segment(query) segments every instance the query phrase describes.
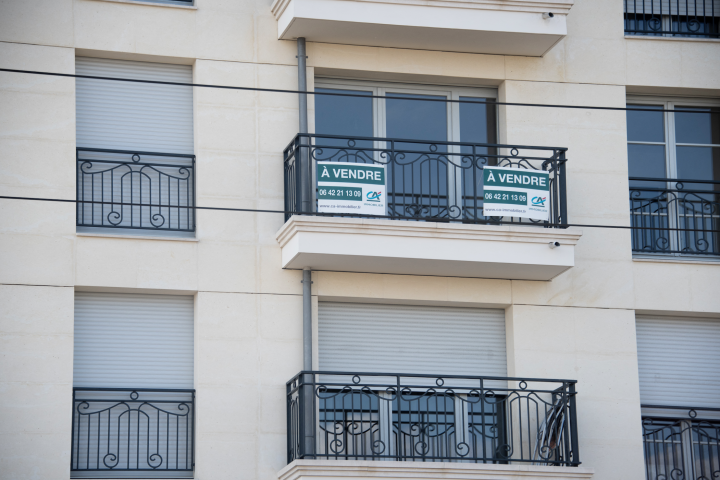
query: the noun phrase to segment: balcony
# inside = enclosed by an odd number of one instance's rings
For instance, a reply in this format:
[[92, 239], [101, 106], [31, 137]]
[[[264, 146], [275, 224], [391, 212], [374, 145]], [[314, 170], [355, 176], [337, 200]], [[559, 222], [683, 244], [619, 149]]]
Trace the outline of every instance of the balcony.
[[482, 0], [460, 1], [386, 0], [374, 2], [351, 0], [274, 0], [272, 11], [278, 23], [278, 39], [291, 40], [301, 36], [312, 42], [493, 54], [533, 56], [542, 56], [567, 34], [566, 19], [574, 0], [520, 0], [512, 1]]
[[[422, 461], [422, 478], [469, 478], [480, 471], [496, 471], [519, 469], [544, 472], [539, 478], [555, 472], [554, 478], [590, 478], [591, 472], [577, 467], [580, 463], [576, 417], [576, 381], [561, 380], [370, 373], [302, 372], [287, 383], [287, 468], [279, 474], [279, 478], [300, 478], [325, 465], [332, 465], [336, 476], [344, 468], [357, 468], [359, 478], [371, 478], [374, 467], [381, 471], [411, 467], [417, 475]], [[465, 472], [465, 476], [447, 476], [449, 463]], [[439, 464], [440, 469], [433, 469], [431, 464]], [[527, 474], [522, 478], [537, 478]]]
[[76, 161], [77, 189], [77, 226], [84, 228], [108, 228], [168, 232], [195, 232], [195, 155], [99, 149], [77, 148]]
[[643, 436], [645, 464], [647, 478], [676, 478], [699, 479], [720, 477], [720, 408], [675, 407], [643, 405]]
[[624, 0], [625, 22], [625, 35], [631, 35], [702, 38], [720, 38], [720, 2], [716, 0]]
[[[298, 135], [285, 150], [285, 199], [286, 223], [276, 236], [282, 247], [282, 268], [357, 272], [535, 280], [549, 280], [574, 266], [574, 247], [581, 235], [580, 231], [558, 227], [567, 222], [565, 190], [565, 148], [560, 148], [390, 139], [386, 138]], [[381, 215], [359, 215], [318, 212], [318, 195], [323, 193], [316, 186], [317, 162], [335, 162], [383, 166], [386, 172], [387, 204]], [[524, 171], [547, 171], [549, 180], [549, 219], [544, 221], [521, 218], [484, 216], [485, 191], [483, 185], [483, 169], [487, 166], [512, 167]]]
[[708, 180], [690, 180], [659, 178], [630, 177], [630, 204], [633, 250], [636, 254], [682, 255], [703, 258], [720, 256], [720, 181]]
[[145, 389], [73, 388], [73, 401], [71, 460], [71, 478], [192, 478], [194, 463], [194, 390], [151, 390]]

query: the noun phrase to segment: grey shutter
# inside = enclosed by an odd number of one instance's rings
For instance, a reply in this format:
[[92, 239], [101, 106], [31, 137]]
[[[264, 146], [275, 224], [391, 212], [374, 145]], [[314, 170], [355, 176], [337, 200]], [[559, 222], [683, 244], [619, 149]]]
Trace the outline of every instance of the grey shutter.
[[646, 405], [705, 407], [720, 408], [720, 320], [695, 318], [637, 315], [636, 321], [641, 404]]
[[[193, 141], [193, 92], [192, 87], [77, 78], [76, 86], [77, 146], [82, 147], [121, 150], [136, 150], [150, 152], [192, 154], [194, 150]], [[76, 61], [76, 74], [185, 83], [192, 83], [192, 66], [180, 65], [78, 57]]]
[[716, 17], [720, 16], [720, 0], [625, 0], [624, 7], [626, 13], [636, 13], [649, 16], [652, 15], [660, 16], [673, 15], [686, 15], [702, 17]]
[[504, 310], [484, 309], [320, 302], [319, 307], [318, 322], [319, 366], [321, 370], [330, 371], [459, 375], [478, 376], [507, 376]]
[[74, 387], [149, 388], [155, 389], [193, 388], [194, 326], [193, 296], [88, 293], [77, 292], [75, 298]]

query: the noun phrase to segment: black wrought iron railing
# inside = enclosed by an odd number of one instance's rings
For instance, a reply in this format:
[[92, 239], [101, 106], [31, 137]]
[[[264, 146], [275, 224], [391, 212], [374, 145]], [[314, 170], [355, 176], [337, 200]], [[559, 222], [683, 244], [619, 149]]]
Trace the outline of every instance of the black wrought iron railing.
[[634, 252], [639, 253], [715, 256], [720, 255], [720, 181], [630, 177], [630, 214], [632, 230], [632, 247]]
[[85, 227], [100, 227], [191, 232], [195, 230], [195, 155], [82, 148], [77, 148], [76, 161], [77, 169], [77, 225]]
[[167, 390], [92, 388], [73, 388], [71, 467], [74, 477], [100, 474], [104, 477], [116, 473], [121, 476], [133, 472], [154, 472], [163, 476], [171, 474], [173, 478], [191, 476], [194, 464], [194, 390]]
[[314, 372], [302, 372], [287, 383], [287, 462], [304, 459], [382, 460], [576, 466], [580, 464], [577, 430], [575, 381], [509, 378], [411, 375], [404, 374]]
[[644, 454], [647, 479], [714, 479], [720, 477], [720, 409], [684, 407], [674, 407], [643, 405], [643, 411], [654, 410], [656, 415], [643, 415], [643, 428]]
[[720, 38], [720, 0], [624, 0], [625, 24], [625, 34], [632, 35], [710, 38]]
[[[459, 221], [469, 223], [522, 223], [528, 225], [536, 224], [550, 227], [567, 222], [566, 180], [565, 169], [567, 148], [409, 140], [371, 137], [356, 137], [309, 134], [298, 134], [284, 151], [284, 175], [286, 219], [295, 214], [313, 214], [317, 209], [317, 191], [314, 175], [316, 162], [341, 162], [385, 165], [387, 178], [387, 211], [385, 216], [393, 219], [431, 221]], [[487, 217], [483, 215], [483, 169], [487, 166], [509, 167], [549, 172], [550, 189], [549, 196], [549, 220], [545, 221], [506, 217]]]

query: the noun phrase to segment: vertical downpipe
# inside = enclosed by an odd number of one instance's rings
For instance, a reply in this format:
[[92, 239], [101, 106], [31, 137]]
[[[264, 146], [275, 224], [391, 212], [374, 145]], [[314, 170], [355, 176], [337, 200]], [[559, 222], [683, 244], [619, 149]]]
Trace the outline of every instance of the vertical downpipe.
[[[302, 389], [301, 394], [302, 408], [303, 453], [301, 458], [308, 459], [314, 458], [315, 436], [314, 376], [306, 373], [301, 380]], [[311, 270], [307, 268], [303, 272], [303, 370], [307, 372], [312, 371], [312, 304], [311, 291], [312, 279]], [[309, 156], [309, 138], [300, 135], [299, 155], [301, 174], [300, 192], [302, 200], [302, 213], [312, 213], [312, 174]], [[307, 91], [306, 59], [306, 45], [305, 38], [301, 37], [297, 39], [298, 63], [298, 90], [303, 92]], [[301, 92], [298, 96], [299, 102], [299, 134], [308, 134], [307, 94]]]

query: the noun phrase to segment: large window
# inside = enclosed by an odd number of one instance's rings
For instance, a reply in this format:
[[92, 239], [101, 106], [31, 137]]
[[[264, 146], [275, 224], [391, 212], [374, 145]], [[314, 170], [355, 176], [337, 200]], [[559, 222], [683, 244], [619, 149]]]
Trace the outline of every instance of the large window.
[[625, 24], [625, 35], [707, 38], [720, 38], [720, 0], [624, 0]]
[[720, 322], [716, 319], [640, 315], [636, 317], [640, 390], [643, 420], [642, 429], [647, 479], [711, 479], [720, 477], [720, 354], [717, 347], [720, 342]]
[[77, 292], [75, 298], [75, 308], [71, 472], [73, 478], [184, 478], [192, 476], [194, 456], [194, 392], [193, 387], [194, 357], [194, 300], [192, 296], [93, 293]]
[[[77, 146], [76, 167], [78, 231], [105, 231], [112, 227], [126, 234], [137, 232], [179, 236], [192, 236], [195, 229], [195, 164], [193, 130], [193, 87], [78, 78], [76, 84]], [[124, 78], [183, 83], [192, 83], [192, 66], [79, 57], [76, 61], [76, 72], [81, 75]]]
[[[353, 97], [319, 95], [315, 97], [315, 130], [317, 134], [341, 137], [323, 137], [318, 140], [326, 145], [340, 147], [336, 150], [324, 149], [322, 159], [338, 161], [374, 161], [385, 164], [392, 152], [403, 151], [387, 163], [388, 189], [388, 215], [404, 217], [466, 218], [475, 220], [481, 208], [477, 199], [482, 197], [482, 181], [479, 168], [483, 165], [494, 165], [496, 158], [481, 156], [495, 154], [495, 148], [486, 146], [497, 142], [496, 127], [495, 89], [483, 89], [419, 86], [326, 80], [317, 80], [316, 92], [347, 93], [358, 95]], [[452, 103], [444, 100], [475, 100], [479, 103]], [[347, 149], [350, 137], [353, 151]], [[463, 142], [459, 146], [452, 142]]]
[[[633, 231], [633, 252], [638, 253], [670, 255], [720, 256], [720, 103], [699, 102], [688, 100], [658, 100], [639, 98], [630, 98], [627, 105], [643, 109], [627, 112], [628, 152], [630, 184], [630, 208]], [[672, 110], [686, 110], [691, 112], [672, 112]]]

